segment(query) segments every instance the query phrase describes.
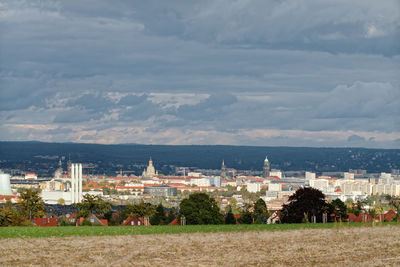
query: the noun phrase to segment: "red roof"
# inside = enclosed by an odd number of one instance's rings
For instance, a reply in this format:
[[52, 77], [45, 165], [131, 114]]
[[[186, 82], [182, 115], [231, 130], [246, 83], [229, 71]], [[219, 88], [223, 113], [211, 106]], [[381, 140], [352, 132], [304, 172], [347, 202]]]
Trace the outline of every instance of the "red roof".
[[169, 225], [179, 225], [178, 220], [176, 217], [175, 219], [168, 224]]
[[37, 226], [42, 227], [53, 226], [57, 226], [57, 219], [56, 217], [54, 218], [34, 218], [32, 219], [32, 223], [33, 223]]
[[135, 226], [148, 225], [152, 225], [148, 222], [147, 222], [142, 218], [132, 217], [128, 217], [121, 225], [122, 226]]
[[108, 220], [106, 219], [100, 219], [101, 223], [105, 226], [108, 226]]

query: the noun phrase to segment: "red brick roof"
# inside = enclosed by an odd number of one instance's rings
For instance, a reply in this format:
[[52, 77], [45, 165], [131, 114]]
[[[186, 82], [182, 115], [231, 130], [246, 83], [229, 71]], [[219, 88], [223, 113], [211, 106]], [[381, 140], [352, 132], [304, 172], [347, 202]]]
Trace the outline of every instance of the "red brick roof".
[[33, 223], [37, 226], [42, 227], [53, 226], [57, 226], [57, 217], [53, 218], [34, 218], [32, 219], [32, 223]]
[[176, 217], [175, 219], [168, 224], [169, 225], [179, 225], [178, 220]]

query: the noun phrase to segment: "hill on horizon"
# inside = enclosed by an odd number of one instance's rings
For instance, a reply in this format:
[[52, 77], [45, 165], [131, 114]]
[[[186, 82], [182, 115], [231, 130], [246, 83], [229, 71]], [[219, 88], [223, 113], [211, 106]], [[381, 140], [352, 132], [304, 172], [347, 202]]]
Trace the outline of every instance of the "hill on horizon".
[[393, 169], [400, 169], [400, 149], [339, 148], [309, 147], [273, 147], [251, 146], [209, 145], [152, 145], [130, 144], [115, 144], [111, 145], [101, 144], [71, 143], [51, 143], [32, 141], [21, 142], [7, 141], [0, 141], [0, 168], [21, 168], [33, 170], [47, 166], [52, 170], [57, 168], [59, 159], [63, 157], [72, 161], [96, 165], [98, 169], [104, 172], [107, 170], [132, 169], [135, 165], [146, 164], [151, 156], [157, 168], [169, 166], [195, 167], [205, 169], [219, 169], [223, 159], [227, 168], [234, 168], [240, 170], [262, 170], [263, 162], [266, 155], [269, 159], [273, 168], [285, 171], [302, 170], [319, 172], [338, 171], [347, 171], [351, 169], [364, 169], [370, 172], [389, 172]]

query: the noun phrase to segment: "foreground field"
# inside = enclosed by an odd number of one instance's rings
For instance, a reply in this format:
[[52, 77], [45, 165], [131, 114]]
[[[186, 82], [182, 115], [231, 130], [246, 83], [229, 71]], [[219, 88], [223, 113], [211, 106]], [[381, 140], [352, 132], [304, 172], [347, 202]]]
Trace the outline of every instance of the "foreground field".
[[[338, 227], [355, 227], [368, 226], [371, 224], [363, 223], [344, 223], [340, 224], [329, 223], [325, 224], [285, 224], [263, 225], [259, 224], [249, 225], [198, 225], [176, 226], [129, 227], [123, 226], [99, 227], [13, 227], [0, 227], [0, 238], [26, 238], [49, 237], [90, 236], [102, 236], [125, 235], [161, 234], [178, 234], [185, 233], [208, 232], [231, 232], [254, 231], [271, 231], [305, 229], [335, 228]], [[384, 225], [397, 224], [398, 223], [384, 223]]]
[[354, 227], [327, 229], [307, 229], [284, 231], [257, 231], [235, 232], [146, 235], [46, 238], [17, 238], [0, 240], [0, 266], [36, 265], [56, 266], [121, 266], [125, 265], [166, 266], [272, 266], [304, 266], [317, 265], [342, 266], [346, 265], [359, 266], [400, 266], [400, 226], [390, 226], [380, 227]]

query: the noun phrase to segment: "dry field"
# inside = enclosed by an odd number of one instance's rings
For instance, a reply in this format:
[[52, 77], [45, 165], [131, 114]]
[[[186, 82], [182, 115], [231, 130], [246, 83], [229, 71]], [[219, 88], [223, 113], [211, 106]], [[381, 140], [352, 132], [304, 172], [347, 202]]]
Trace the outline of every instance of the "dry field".
[[220, 233], [202, 233], [120, 236], [45, 238], [22, 239], [18, 238], [0, 240], [0, 266], [33, 266], [37, 265], [50, 266], [126, 266], [130, 265], [149, 266], [324, 266], [400, 266], [400, 226], [386, 226], [384, 227], [370, 227], [331, 229], [314, 229], [279, 231], [259, 231]]

